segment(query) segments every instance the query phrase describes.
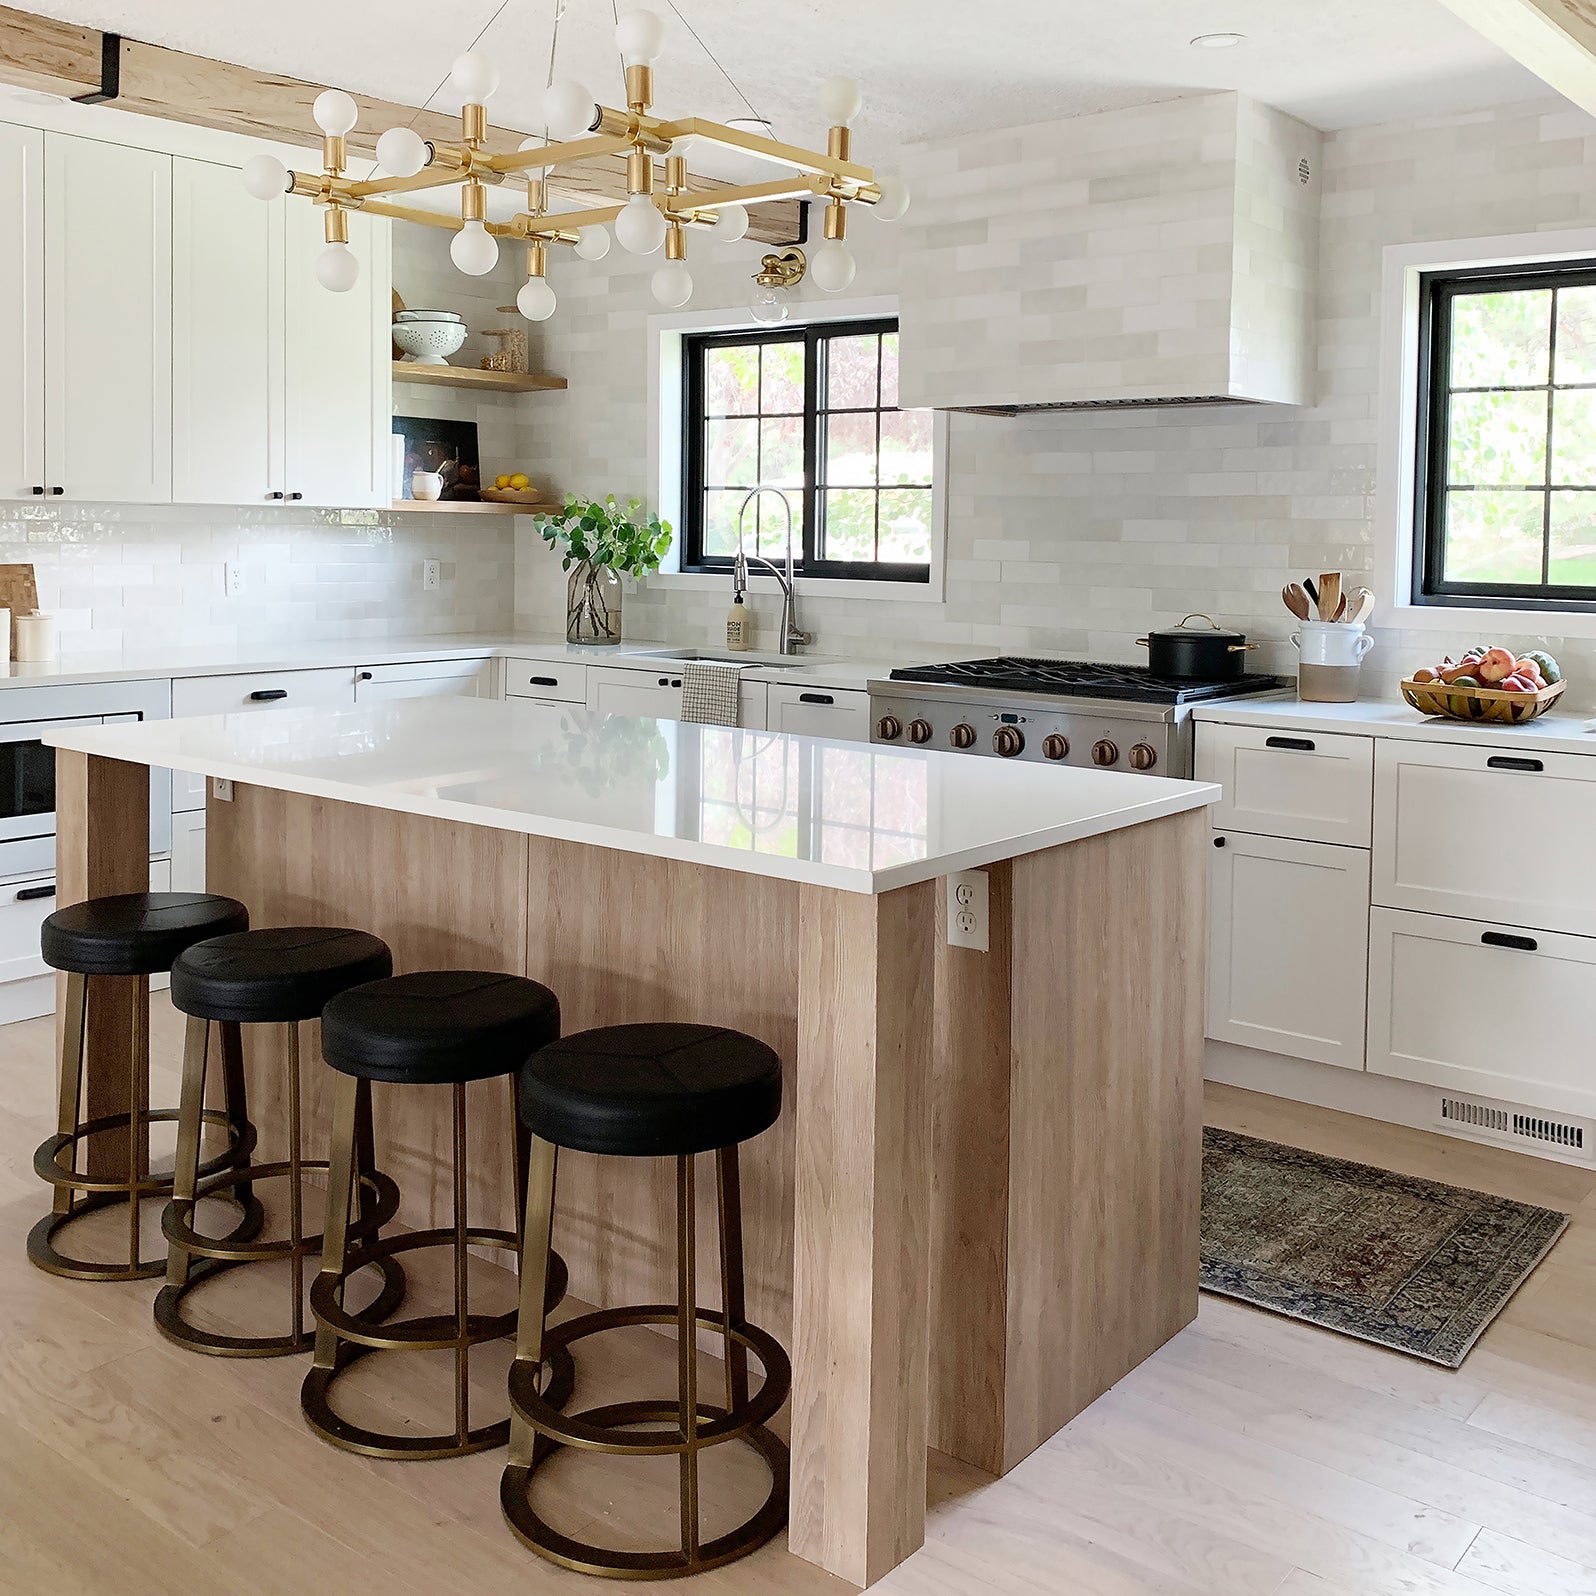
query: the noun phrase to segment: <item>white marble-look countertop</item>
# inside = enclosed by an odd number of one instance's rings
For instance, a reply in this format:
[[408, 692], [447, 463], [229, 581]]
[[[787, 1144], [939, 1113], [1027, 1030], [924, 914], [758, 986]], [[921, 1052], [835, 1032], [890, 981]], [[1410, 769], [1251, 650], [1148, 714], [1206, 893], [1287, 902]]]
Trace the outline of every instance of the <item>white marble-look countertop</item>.
[[1219, 787], [1136, 774], [1044, 766], [787, 734], [737, 730], [523, 703], [449, 698], [393, 701], [351, 710], [285, 710], [51, 731], [45, 739], [59, 748], [314, 796], [865, 893], [877, 893], [1206, 806], [1219, 798]]
[[1596, 733], [1590, 716], [1558, 713], [1555, 709], [1531, 722], [1515, 725], [1476, 723], [1422, 715], [1399, 698], [1363, 700], [1340, 704], [1303, 702], [1285, 694], [1223, 700], [1198, 706], [1192, 711], [1195, 722], [1256, 726], [1494, 746], [1524, 750], [1596, 754]]

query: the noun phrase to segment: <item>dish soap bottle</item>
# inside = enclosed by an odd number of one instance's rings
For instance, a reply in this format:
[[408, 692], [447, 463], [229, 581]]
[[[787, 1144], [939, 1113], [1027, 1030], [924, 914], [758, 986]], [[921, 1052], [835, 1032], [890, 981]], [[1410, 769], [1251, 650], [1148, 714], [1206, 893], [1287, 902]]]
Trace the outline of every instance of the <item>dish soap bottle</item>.
[[726, 620], [726, 648], [735, 651], [747, 651], [751, 642], [751, 629], [747, 610], [742, 592], [734, 594], [733, 603]]

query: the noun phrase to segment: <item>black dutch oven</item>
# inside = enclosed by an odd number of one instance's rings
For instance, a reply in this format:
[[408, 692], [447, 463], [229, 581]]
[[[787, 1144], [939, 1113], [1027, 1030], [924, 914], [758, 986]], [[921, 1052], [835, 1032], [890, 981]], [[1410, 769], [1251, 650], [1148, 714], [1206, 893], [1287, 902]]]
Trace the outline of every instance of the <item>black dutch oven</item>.
[[[1185, 617], [1177, 627], [1153, 631], [1136, 642], [1149, 650], [1149, 667], [1153, 675], [1188, 682], [1222, 682], [1239, 678], [1244, 672], [1245, 654], [1260, 646], [1246, 642], [1246, 634], [1222, 628], [1208, 615], [1194, 614]], [[1194, 621], [1205, 622], [1205, 626], [1191, 626]]]

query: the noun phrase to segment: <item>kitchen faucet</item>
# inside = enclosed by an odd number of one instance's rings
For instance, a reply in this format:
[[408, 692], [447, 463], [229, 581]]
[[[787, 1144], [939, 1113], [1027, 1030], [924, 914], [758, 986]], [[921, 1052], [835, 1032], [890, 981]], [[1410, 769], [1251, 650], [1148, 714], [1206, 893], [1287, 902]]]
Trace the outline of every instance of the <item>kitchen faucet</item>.
[[[738, 510], [737, 551], [733, 576], [734, 595], [745, 593], [747, 586], [747, 567], [750, 560], [765, 567], [780, 585], [784, 596], [780, 626], [779, 653], [793, 656], [802, 647], [812, 643], [812, 635], [802, 630], [797, 625], [791, 505], [785, 494], [775, 487], [759, 486], [748, 493]], [[761, 495], [774, 494], [783, 506], [785, 514], [785, 577], [773, 563], [759, 555], [746, 556], [744, 549], [744, 518], [747, 506]]]

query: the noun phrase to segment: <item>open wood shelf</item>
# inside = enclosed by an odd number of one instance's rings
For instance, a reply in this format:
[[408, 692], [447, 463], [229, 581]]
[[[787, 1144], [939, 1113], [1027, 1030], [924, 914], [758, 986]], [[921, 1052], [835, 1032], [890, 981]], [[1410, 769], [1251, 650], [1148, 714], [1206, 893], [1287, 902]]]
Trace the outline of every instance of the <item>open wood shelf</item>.
[[558, 504], [546, 502], [530, 503], [508, 503], [488, 501], [456, 501], [394, 500], [391, 506], [393, 511], [457, 514], [509, 514], [531, 515], [556, 511], [562, 507]]
[[505, 392], [522, 392], [564, 390], [568, 381], [563, 377], [537, 373], [515, 373], [460, 366], [434, 366], [405, 361], [393, 361], [393, 381]]

